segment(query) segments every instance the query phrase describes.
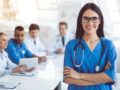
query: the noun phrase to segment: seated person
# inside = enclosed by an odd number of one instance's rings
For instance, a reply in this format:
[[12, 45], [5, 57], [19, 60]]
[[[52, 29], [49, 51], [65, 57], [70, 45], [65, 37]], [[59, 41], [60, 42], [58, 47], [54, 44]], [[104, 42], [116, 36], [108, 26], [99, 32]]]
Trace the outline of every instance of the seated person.
[[27, 71], [32, 71], [33, 69], [34, 68], [29, 69], [24, 65], [19, 65], [17, 66], [16, 64], [12, 63], [10, 59], [9, 60], [8, 55], [4, 50], [7, 46], [8, 39], [6, 34], [5, 33], [1, 33], [0, 31], [0, 76], [5, 75], [3, 74], [15, 73]]
[[68, 35], [68, 31], [67, 27], [68, 27], [66, 22], [60, 22], [59, 25], [59, 36], [58, 34], [55, 38], [54, 36], [54, 41], [53, 39], [52, 44], [50, 48], [52, 48], [49, 50], [53, 53], [59, 54], [63, 54], [65, 49], [65, 47], [67, 43], [71, 38], [69, 34]]
[[29, 28], [29, 34], [26, 35], [25, 39], [25, 43], [28, 49], [34, 54], [38, 56], [45, 56], [47, 53], [47, 49], [46, 51], [45, 47], [40, 40], [38, 36], [40, 29], [38, 25], [36, 24], [31, 24]]
[[[27, 48], [24, 42], [22, 41], [24, 41], [24, 37], [25, 33], [24, 28], [21, 26], [17, 26], [15, 29], [14, 34], [14, 38], [9, 40], [8, 45], [6, 50], [10, 59], [11, 59], [13, 63], [19, 64], [19, 60], [22, 58], [26, 58], [37, 57], [37, 56], [31, 53]], [[39, 59], [39, 63], [42, 62], [46, 61], [46, 58], [44, 57], [38, 57]]]

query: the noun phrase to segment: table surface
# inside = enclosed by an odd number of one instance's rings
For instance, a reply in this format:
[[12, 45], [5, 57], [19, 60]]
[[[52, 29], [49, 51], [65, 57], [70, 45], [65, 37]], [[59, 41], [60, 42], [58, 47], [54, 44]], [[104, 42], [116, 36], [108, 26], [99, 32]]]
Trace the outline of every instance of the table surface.
[[[59, 55], [55, 58], [48, 59], [46, 63], [43, 63], [38, 66], [38, 73], [35, 75], [30, 77], [26, 76], [18, 76], [10, 75], [6, 75], [0, 78], [0, 81], [9, 82], [20, 82], [22, 83], [13, 90], [54, 90], [57, 85], [62, 81], [63, 73], [62, 74], [63, 70], [63, 55]], [[0, 89], [1, 90], [6, 90], [4, 89]]]

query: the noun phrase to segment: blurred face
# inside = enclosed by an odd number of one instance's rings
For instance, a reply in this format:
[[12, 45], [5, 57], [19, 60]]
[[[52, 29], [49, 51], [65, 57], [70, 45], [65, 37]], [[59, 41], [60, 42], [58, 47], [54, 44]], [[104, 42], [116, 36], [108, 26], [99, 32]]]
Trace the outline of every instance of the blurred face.
[[67, 33], [67, 27], [64, 25], [59, 25], [59, 31], [61, 36], [65, 36]]
[[21, 44], [23, 42], [25, 33], [26, 32], [22, 31], [16, 30], [14, 36], [14, 40], [15, 38], [16, 43]]
[[6, 35], [2, 35], [1, 37], [0, 35], [0, 49], [5, 49], [7, 47], [8, 39]]
[[29, 33], [31, 38], [35, 39], [38, 35], [39, 31], [38, 29], [33, 29], [35, 30], [31, 30]]
[[89, 9], [85, 11], [82, 16], [82, 26], [84, 30], [85, 33], [87, 34], [91, 34], [96, 33], [96, 32], [98, 28], [100, 23], [100, 19], [98, 14], [94, 11], [93, 11], [90, 9]]

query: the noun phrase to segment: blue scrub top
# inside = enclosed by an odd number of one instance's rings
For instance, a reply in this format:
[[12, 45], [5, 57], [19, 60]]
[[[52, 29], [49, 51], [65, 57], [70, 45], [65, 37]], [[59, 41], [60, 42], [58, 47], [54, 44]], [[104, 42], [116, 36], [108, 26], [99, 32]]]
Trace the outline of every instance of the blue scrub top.
[[[64, 61], [64, 67], [66, 67], [67, 66], [72, 68], [78, 72], [83, 73], [96, 73], [95, 69], [96, 65], [100, 64], [99, 65], [100, 67], [100, 71], [98, 72], [103, 72], [107, 74], [114, 82], [115, 78], [115, 70], [114, 65], [116, 57], [116, 53], [115, 48], [113, 44], [110, 40], [103, 38], [101, 38], [99, 42], [96, 46], [92, 52], [86, 43], [83, 39], [81, 39], [80, 43], [84, 46], [79, 45], [77, 46], [76, 51], [75, 57], [74, 56], [74, 49], [78, 43], [79, 41], [78, 39], [71, 40], [67, 45], [66, 47]], [[104, 84], [93, 85], [85, 86], [69, 85], [68, 90], [112, 90], [111, 84], [113, 83], [102, 83]], [[110, 61], [111, 65], [110, 68], [105, 71], [103, 71], [104, 68], [108, 61]], [[75, 67], [76, 63], [77, 65], [81, 64], [81, 59], [83, 55], [82, 56], [83, 52], [83, 48], [84, 48], [84, 55], [83, 62], [81, 66], [79, 68]], [[74, 57], [75, 59], [75, 60], [74, 62]]]
[[19, 60], [22, 58], [28, 58], [32, 57], [32, 53], [29, 51], [24, 43], [24, 41], [22, 44], [18, 44], [13, 40], [15, 39], [10, 39], [8, 43], [8, 45], [6, 49], [6, 50], [11, 61], [16, 64], [19, 64]]

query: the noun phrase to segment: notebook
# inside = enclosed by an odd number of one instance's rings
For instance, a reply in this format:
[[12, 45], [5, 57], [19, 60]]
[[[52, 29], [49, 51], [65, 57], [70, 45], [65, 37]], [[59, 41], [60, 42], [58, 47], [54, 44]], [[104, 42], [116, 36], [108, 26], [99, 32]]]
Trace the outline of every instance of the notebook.
[[33, 68], [31, 67], [37, 68], [38, 64], [38, 58], [36, 57], [34, 58], [24, 58], [20, 59], [19, 65], [23, 65], [23, 64], [27, 66], [29, 68]]

